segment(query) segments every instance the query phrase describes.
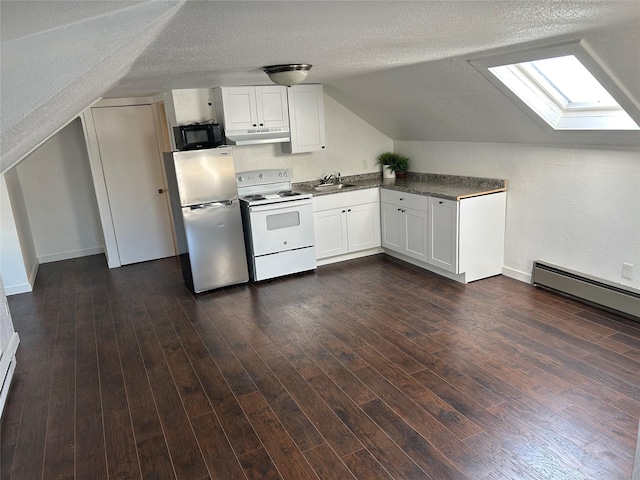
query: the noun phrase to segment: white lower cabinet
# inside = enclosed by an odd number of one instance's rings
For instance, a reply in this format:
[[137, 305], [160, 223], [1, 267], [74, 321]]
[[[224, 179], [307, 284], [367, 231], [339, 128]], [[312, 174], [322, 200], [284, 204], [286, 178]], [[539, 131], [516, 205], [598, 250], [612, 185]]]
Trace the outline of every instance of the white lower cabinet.
[[429, 197], [389, 190], [381, 189], [381, 214], [382, 246], [420, 261], [427, 262], [428, 209], [427, 209]]
[[428, 255], [427, 262], [432, 265], [453, 273], [458, 273], [458, 201], [443, 199], [435, 197], [429, 197], [428, 201], [430, 222], [429, 227]]
[[316, 242], [316, 256], [318, 260], [356, 253], [380, 247], [380, 229], [379, 198], [378, 189], [374, 188], [314, 197], [313, 201]]
[[391, 254], [464, 283], [500, 274], [503, 263], [506, 207], [506, 193], [502, 192], [462, 199], [458, 201], [405, 193], [382, 188], [381, 193], [381, 212], [382, 246]]

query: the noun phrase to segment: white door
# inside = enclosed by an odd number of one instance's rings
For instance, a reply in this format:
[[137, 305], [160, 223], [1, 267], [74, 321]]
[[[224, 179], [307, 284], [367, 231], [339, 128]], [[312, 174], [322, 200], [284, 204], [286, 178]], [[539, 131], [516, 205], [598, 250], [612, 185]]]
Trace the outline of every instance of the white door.
[[175, 250], [168, 203], [153, 113], [150, 105], [92, 108], [92, 112], [114, 227], [120, 261], [123, 265], [176, 255]]
[[257, 118], [258, 114], [256, 107], [255, 87], [241, 86], [237, 87], [221, 87], [223, 111], [224, 109], [225, 129], [228, 131], [247, 130], [258, 126]]
[[409, 256], [422, 261], [427, 262], [428, 229], [428, 215], [425, 211], [410, 209], [403, 209], [404, 221], [404, 245], [405, 253]]
[[314, 213], [315, 238], [316, 258], [321, 259], [329, 257], [348, 253], [347, 230], [346, 208], [336, 208], [338, 209], [325, 210]]
[[289, 117], [287, 95], [286, 87], [274, 85], [275, 86], [255, 86], [255, 96], [258, 119], [258, 127], [272, 128], [289, 126]]
[[402, 253], [404, 253], [403, 239], [401, 238], [403, 221], [402, 209], [396, 205], [385, 203], [381, 203], [381, 211], [382, 237], [381, 242], [383, 247]]
[[379, 247], [381, 242], [380, 219], [379, 207], [377, 203], [370, 203], [368, 204], [358, 205], [348, 208], [348, 233], [349, 251], [353, 252], [370, 248]]
[[431, 222], [430, 229], [429, 248], [428, 263], [441, 268], [449, 272], [458, 273], [458, 202], [434, 197], [429, 197], [429, 206]]

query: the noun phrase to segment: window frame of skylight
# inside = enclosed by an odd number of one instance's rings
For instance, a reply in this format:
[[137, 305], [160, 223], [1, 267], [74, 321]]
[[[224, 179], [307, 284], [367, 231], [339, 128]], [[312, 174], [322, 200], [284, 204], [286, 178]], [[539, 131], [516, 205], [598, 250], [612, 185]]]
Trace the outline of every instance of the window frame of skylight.
[[[543, 128], [549, 132], [564, 131], [575, 131], [579, 132], [592, 131], [637, 131], [640, 124], [640, 106], [598, 58], [584, 40], [576, 40], [554, 45], [504, 53], [468, 60], [471, 65]], [[604, 110], [592, 106], [579, 104], [564, 106], [551, 94], [540, 87], [537, 81], [528, 82], [520, 81], [528, 90], [536, 90], [531, 94], [539, 96], [533, 105], [544, 103], [547, 109], [535, 109], [526, 103], [489, 69], [494, 67], [511, 66], [521, 63], [569, 55], [574, 55], [620, 106], [620, 109], [608, 107]], [[620, 110], [627, 114], [638, 126], [634, 127], [612, 120], [611, 115]], [[588, 118], [590, 112], [593, 126], [589, 126], [586, 120], [579, 123], [587, 123], [582, 129], [570, 126], [571, 118], [580, 117]]]

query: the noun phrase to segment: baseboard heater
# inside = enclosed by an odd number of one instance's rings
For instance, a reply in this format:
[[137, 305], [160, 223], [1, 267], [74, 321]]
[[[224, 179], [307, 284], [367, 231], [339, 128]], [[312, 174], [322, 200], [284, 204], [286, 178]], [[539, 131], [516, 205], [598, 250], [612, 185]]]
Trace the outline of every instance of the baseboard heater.
[[592, 276], [540, 261], [535, 261], [533, 265], [532, 284], [573, 298], [579, 301], [612, 311], [640, 322], [640, 292], [632, 288], [606, 281]]

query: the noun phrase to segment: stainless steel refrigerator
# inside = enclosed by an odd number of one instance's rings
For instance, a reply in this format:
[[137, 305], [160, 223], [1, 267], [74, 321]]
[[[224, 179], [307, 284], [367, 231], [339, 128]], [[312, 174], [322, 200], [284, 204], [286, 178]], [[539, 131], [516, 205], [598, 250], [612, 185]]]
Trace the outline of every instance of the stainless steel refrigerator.
[[241, 215], [238, 197], [233, 157], [231, 147], [215, 148], [165, 153], [164, 158], [171, 205], [184, 280], [189, 289], [195, 293], [249, 281]]

